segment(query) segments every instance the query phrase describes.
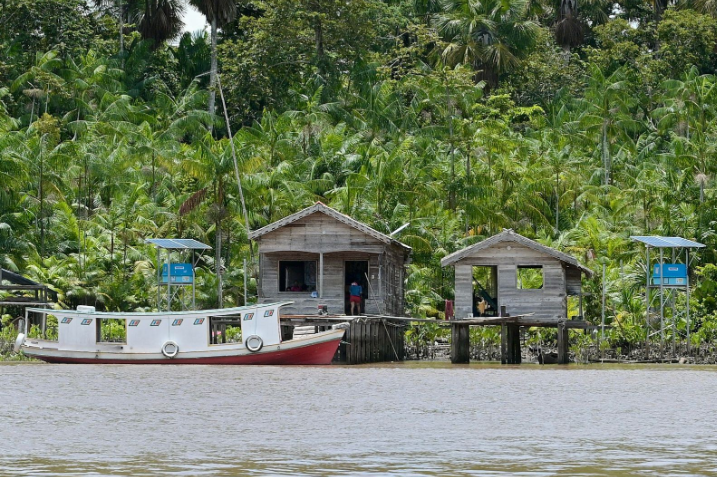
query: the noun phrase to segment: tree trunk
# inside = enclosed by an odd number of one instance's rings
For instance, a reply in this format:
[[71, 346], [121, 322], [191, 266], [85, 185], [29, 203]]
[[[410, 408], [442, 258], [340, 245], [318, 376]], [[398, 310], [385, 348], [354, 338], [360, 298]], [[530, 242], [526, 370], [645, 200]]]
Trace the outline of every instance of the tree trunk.
[[118, 0], [118, 5], [119, 10], [118, 15], [119, 42], [119, 51], [121, 59], [122, 68], [124, 68], [124, 46], [123, 29], [124, 25], [123, 10], [122, 0]]
[[222, 308], [223, 304], [223, 297], [222, 290], [223, 286], [222, 281], [221, 265], [222, 251], [221, 252], [222, 242], [221, 237], [222, 231], [221, 226], [221, 222], [220, 220], [216, 222], [215, 237], [215, 269], [217, 277], [217, 290], [218, 308]]
[[604, 185], [609, 185], [610, 179], [610, 161], [608, 144], [607, 139], [607, 122], [604, 122], [601, 133], [601, 149], [604, 168]]
[[211, 55], [210, 78], [210, 92], [208, 108], [209, 113], [213, 116], [215, 112], [216, 86], [217, 82], [217, 73], [218, 69], [217, 64], [217, 26], [216, 15], [211, 21]]
[[557, 233], [559, 234], [559, 180], [559, 172], [556, 172], [556, 189], [555, 187], [556, 193], [556, 224], [555, 228]]
[[153, 201], [157, 200], [156, 199], [155, 188], [156, 176], [155, 153], [153, 149], [152, 156], [152, 176], [151, 193]]
[[44, 191], [43, 183], [44, 177], [44, 172], [43, 155], [41, 150], [40, 154], [39, 175], [39, 193], [40, 209], [39, 214], [40, 236], [40, 258], [44, 257]]
[[126, 221], [124, 225], [123, 236], [123, 264], [122, 271], [124, 277], [127, 269], [126, 265], [127, 257], [127, 224]]
[[323, 27], [320, 18], [319, 14], [317, 12], [317, 18], [316, 22], [314, 26], [315, 36], [316, 51], [319, 62], [321, 61], [324, 55]]

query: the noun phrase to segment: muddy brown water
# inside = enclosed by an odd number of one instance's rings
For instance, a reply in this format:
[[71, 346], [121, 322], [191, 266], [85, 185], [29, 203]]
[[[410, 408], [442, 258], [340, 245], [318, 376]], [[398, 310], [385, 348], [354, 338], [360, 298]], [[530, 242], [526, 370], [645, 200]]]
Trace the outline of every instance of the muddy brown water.
[[518, 475], [541, 476], [564, 475], [717, 475], [717, 367], [606, 365], [551, 367], [409, 363], [393, 365], [345, 367], [260, 367], [64, 365], [21, 364], [0, 366], [0, 475], [212, 475], [391, 475], [411, 476], [476, 475], [485, 476]]

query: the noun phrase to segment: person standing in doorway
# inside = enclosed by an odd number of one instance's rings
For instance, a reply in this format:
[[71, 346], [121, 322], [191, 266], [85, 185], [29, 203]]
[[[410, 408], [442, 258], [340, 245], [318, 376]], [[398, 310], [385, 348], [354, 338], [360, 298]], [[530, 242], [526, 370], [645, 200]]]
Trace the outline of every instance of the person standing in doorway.
[[[351, 314], [354, 315], [361, 312], [361, 305], [363, 288], [354, 280], [349, 287], [350, 303]], [[359, 310], [354, 311], [356, 307]]]

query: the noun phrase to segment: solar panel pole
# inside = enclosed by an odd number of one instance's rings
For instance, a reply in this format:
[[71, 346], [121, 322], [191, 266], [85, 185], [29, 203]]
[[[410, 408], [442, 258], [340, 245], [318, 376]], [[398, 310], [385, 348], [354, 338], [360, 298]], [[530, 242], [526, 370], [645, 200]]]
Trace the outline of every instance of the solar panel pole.
[[606, 267], [603, 263], [602, 272], [602, 296], [601, 331], [601, 343], [604, 342], [605, 336], [604, 338], [605, 324], [605, 317], [606, 283]]
[[662, 358], [664, 351], [664, 286], [664, 249], [660, 247], [660, 292], [660, 340], [661, 338], [660, 347], [660, 355]]
[[689, 271], [689, 249], [685, 248], [686, 256], [686, 318], [686, 329], [687, 351], [688, 356], [690, 352], [690, 294]]
[[[672, 289], [670, 294], [671, 296], [672, 320], [672, 329], [673, 333], [672, 342], [672, 351], [673, 357], [676, 356], [676, 335], [677, 331], [676, 326], [676, 315], [677, 317], [676, 308], [676, 297], [677, 289]], [[672, 264], [676, 264], [675, 249], [676, 248], [672, 248]]]
[[171, 250], [167, 248], [167, 267], [168, 271], [167, 278], [167, 311], [171, 311]]
[[649, 333], [650, 331], [649, 320], [650, 298], [649, 300], [650, 292], [650, 274], [651, 270], [650, 257], [650, 247], [646, 243], [646, 336], [645, 343], [646, 355], [646, 359], [649, 359]]
[[161, 248], [157, 245], [155, 245], [157, 250], [157, 310], [160, 311], [161, 307], [160, 305], [161, 301], [161, 277], [162, 273], [161, 268]]

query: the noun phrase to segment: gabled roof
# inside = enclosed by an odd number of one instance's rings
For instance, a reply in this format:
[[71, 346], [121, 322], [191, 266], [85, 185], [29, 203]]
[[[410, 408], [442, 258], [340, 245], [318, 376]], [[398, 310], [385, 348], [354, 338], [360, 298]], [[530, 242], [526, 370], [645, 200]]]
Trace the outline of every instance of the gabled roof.
[[593, 275], [592, 270], [580, 264], [574, 257], [541, 244], [525, 237], [515, 232], [511, 229], [508, 229], [481, 242], [480, 242], [453, 253], [445, 257], [441, 261], [441, 266], [445, 267], [452, 264], [481, 250], [487, 249], [499, 243], [508, 241], [517, 243], [526, 247], [553, 257], [569, 265], [576, 267], [589, 276]]
[[412, 251], [410, 247], [358, 221], [327, 206], [320, 201], [313, 205], [250, 233], [247, 237], [251, 240], [256, 240], [262, 236], [317, 212], [322, 213], [336, 220], [368, 235], [386, 244], [399, 246], [407, 251]]
[[21, 275], [8, 270], [3, 268], [4, 269], [0, 269], [0, 285], [2, 284], [1, 281], [8, 281], [13, 284], [17, 285], [26, 286], [41, 286], [41, 284], [37, 282], [27, 278]]

